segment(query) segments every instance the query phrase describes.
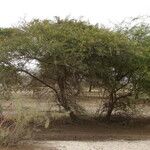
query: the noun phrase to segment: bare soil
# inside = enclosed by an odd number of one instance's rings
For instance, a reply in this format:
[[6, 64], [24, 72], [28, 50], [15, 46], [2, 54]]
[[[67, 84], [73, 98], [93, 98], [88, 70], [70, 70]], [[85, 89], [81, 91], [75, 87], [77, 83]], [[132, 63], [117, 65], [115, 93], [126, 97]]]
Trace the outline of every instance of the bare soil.
[[135, 118], [137, 119], [133, 119], [131, 123], [127, 124], [122, 124], [115, 122], [109, 123], [101, 122], [93, 120], [83, 120], [77, 123], [72, 123], [68, 121], [67, 123], [67, 120], [64, 124], [57, 122], [53, 123], [50, 129], [40, 129], [36, 132], [35, 132], [33, 136], [34, 140], [63, 140], [86, 141], [94, 141], [113, 140], [150, 140], [150, 118]]

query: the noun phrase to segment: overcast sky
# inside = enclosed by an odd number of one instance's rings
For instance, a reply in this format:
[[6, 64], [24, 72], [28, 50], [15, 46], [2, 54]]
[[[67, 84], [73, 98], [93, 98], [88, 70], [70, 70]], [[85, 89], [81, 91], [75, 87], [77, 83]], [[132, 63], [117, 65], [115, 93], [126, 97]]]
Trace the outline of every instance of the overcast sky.
[[69, 15], [72, 18], [78, 18], [82, 16], [83, 16], [84, 20], [89, 20], [92, 24], [98, 23], [102, 24], [109, 25], [113, 22], [114, 23], [120, 22], [125, 18], [130, 17], [134, 17], [144, 15], [150, 15], [150, 0], [0, 0], [0, 27], [9, 27], [13, 25], [17, 25], [24, 18], [28, 21], [34, 18], [46, 19], [45, 18], [53, 19], [54, 16], [59, 16], [63, 18]]

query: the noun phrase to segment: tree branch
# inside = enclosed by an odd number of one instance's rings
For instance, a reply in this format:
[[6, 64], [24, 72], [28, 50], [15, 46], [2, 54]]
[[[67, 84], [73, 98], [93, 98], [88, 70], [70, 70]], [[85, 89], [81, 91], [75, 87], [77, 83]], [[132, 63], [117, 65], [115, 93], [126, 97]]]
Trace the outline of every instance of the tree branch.
[[41, 83], [46, 86], [53, 90], [56, 94], [58, 94], [57, 90], [53, 87], [42, 80], [40, 79], [36, 76], [32, 74], [26, 70], [22, 69], [17, 69], [17, 71], [23, 72], [27, 74]]

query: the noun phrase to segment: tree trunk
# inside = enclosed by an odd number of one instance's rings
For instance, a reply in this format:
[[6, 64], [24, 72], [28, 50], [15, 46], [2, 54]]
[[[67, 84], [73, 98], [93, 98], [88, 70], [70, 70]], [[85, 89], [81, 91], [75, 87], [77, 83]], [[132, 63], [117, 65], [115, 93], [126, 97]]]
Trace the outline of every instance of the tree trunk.
[[112, 91], [110, 94], [110, 98], [109, 102], [108, 109], [106, 116], [106, 120], [109, 121], [111, 120], [111, 116], [114, 108], [114, 105], [116, 101], [116, 94]]
[[106, 119], [109, 123], [111, 120], [111, 118], [112, 112], [114, 108], [112, 105], [110, 108], [109, 107], [106, 115]]
[[78, 96], [76, 95], [80, 95], [81, 91], [81, 87], [79, 83], [77, 86], [77, 91], [75, 95]]
[[92, 84], [90, 82], [89, 88], [89, 92], [93, 91], [92, 90]]
[[70, 118], [72, 122], [77, 122], [78, 118], [76, 115], [71, 109], [69, 105], [68, 101], [66, 97], [65, 85], [65, 81], [64, 78], [59, 78], [58, 81], [58, 85], [60, 90], [59, 93], [60, 93], [58, 98], [59, 100], [60, 105], [68, 112], [69, 112]]
[[63, 77], [59, 77], [58, 79], [59, 93], [57, 96], [58, 101], [62, 107], [65, 107], [63, 108], [67, 111], [71, 111], [70, 110], [66, 96], [65, 85], [65, 81]]
[[139, 99], [139, 91], [137, 89], [135, 92], [135, 100]]
[[72, 122], [78, 122], [79, 119], [78, 118], [76, 114], [72, 111], [70, 111], [70, 117]]

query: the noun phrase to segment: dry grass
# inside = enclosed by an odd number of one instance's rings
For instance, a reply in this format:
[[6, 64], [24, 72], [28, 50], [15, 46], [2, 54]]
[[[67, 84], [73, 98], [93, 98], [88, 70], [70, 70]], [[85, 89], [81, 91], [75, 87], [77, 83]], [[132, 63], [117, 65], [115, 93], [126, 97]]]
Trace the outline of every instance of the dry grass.
[[11, 102], [11, 105], [5, 105], [5, 109], [4, 110], [3, 115], [1, 115], [0, 126], [0, 145], [3, 146], [8, 146], [15, 145], [19, 142], [24, 139], [28, 139], [32, 137], [32, 132], [36, 126], [39, 126], [43, 124], [47, 127], [49, 126], [49, 117], [46, 117], [46, 114], [43, 112], [39, 112], [38, 108], [34, 104], [33, 106], [26, 109], [25, 107], [24, 109], [24, 103], [22, 103], [21, 99], [16, 99]]
[[[4, 101], [2, 102], [3, 114], [4, 119], [0, 121], [0, 145], [14, 145], [24, 139], [28, 139], [32, 138], [32, 135], [33, 131], [35, 132], [40, 129], [40, 130], [46, 128], [47, 133], [48, 129], [47, 128], [55, 127], [58, 125], [62, 125], [60, 124], [65, 125], [65, 127], [63, 126], [63, 131], [61, 129], [61, 134], [64, 130], [65, 132], [66, 125], [71, 124], [71, 122], [69, 119], [69, 115], [63, 111], [59, 112], [59, 108], [56, 104], [53, 99], [53, 97], [50, 97], [50, 99], [44, 99], [38, 100], [34, 98], [30, 95], [26, 95], [21, 93], [14, 93], [11, 101]], [[100, 107], [101, 103], [99, 95], [97, 92], [92, 92], [91, 94], [87, 93], [86, 92], [86, 96], [82, 95], [78, 97], [77, 102], [86, 109], [88, 115], [91, 116], [96, 113], [96, 110]], [[144, 114], [150, 114], [150, 111], [149, 106], [140, 105], [138, 106], [139, 108], [141, 117], [146, 115]], [[88, 123], [92, 121], [93, 120], [89, 120], [89, 122], [86, 122], [86, 120], [81, 120], [79, 126], [83, 125], [83, 129], [85, 128]], [[94, 122], [93, 128], [98, 128], [99, 131], [99, 124], [95, 126], [96, 125], [94, 124], [98, 122]], [[91, 130], [91, 124], [87, 127], [89, 132], [90, 128]], [[71, 130], [70, 132], [75, 129], [73, 125], [73, 129], [71, 125]], [[103, 131], [103, 127], [101, 127], [100, 131]], [[53, 138], [53, 133], [52, 136], [50, 135], [50, 139]], [[74, 137], [76, 133], [73, 132]], [[78, 133], [79, 131], [80, 133], [80, 127], [79, 129]], [[97, 133], [97, 129], [95, 132]], [[59, 136], [61, 136], [60, 133]], [[67, 134], [68, 136], [68, 131]]]

